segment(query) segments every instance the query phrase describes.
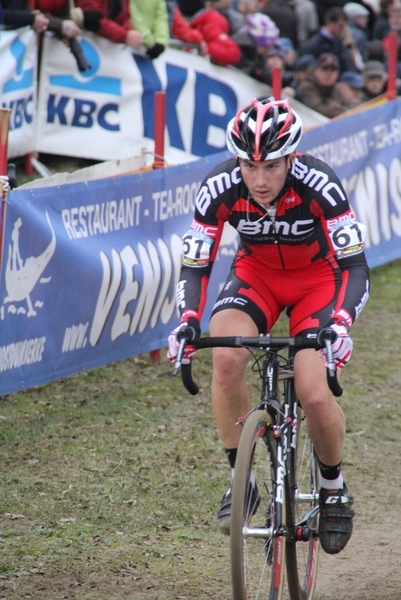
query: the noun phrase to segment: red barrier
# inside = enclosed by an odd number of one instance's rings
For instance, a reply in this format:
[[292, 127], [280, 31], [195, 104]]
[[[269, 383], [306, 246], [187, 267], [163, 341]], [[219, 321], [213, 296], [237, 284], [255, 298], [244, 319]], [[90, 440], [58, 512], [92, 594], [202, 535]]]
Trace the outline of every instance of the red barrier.
[[166, 119], [166, 93], [159, 91], [155, 93], [155, 104], [154, 127], [155, 150], [154, 151], [155, 156], [153, 166], [154, 169], [162, 168], [165, 166], [164, 155], [164, 139]]
[[396, 99], [397, 94], [397, 88], [396, 84], [397, 74], [397, 70], [398, 42], [398, 38], [396, 32], [391, 32], [386, 39], [386, 43], [388, 54], [388, 69], [387, 92], [387, 96], [388, 100]]
[[274, 67], [272, 70], [272, 89], [273, 95], [275, 100], [281, 100], [282, 90], [282, 71], [280, 67]]
[[[8, 141], [9, 131], [10, 109], [0, 108], [0, 176], [7, 176], [8, 168]], [[7, 193], [8, 184], [0, 184], [1, 205], [0, 218], [0, 277], [1, 275], [5, 225]]]
[[[155, 104], [154, 127], [154, 134], [155, 144], [153, 169], [165, 168], [164, 151], [164, 141], [166, 118], [166, 96], [165, 92], [159, 91], [155, 93]], [[160, 349], [156, 349], [150, 352], [150, 358], [154, 361], [159, 361], [161, 358], [161, 353]]]

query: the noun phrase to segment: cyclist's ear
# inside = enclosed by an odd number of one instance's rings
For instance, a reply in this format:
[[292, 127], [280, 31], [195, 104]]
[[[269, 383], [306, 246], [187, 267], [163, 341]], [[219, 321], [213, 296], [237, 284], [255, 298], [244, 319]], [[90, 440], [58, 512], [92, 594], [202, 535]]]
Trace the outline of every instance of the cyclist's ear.
[[296, 151], [295, 151], [288, 155], [287, 154], [288, 162], [288, 168], [291, 169], [292, 167], [292, 165], [296, 157]]

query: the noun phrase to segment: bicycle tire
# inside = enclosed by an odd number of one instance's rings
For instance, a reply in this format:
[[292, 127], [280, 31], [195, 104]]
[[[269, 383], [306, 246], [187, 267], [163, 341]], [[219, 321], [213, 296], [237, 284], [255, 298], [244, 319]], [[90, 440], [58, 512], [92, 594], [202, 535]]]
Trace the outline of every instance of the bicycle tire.
[[[247, 419], [242, 432], [236, 460], [235, 473], [232, 487], [233, 491], [230, 534], [231, 556], [231, 575], [233, 596], [234, 600], [256, 600], [260, 598], [271, 600], [280, 600], [283, 592], [285, 568], [285, 535], [279, 535], [268, 538], [248, 536], [244, 528], [246, 527], [255, 532], [254, 527], [265, 533], [269, 527], [276, 531], [279, 525], [283, 525], [285, 511], [284, 468], [283, 468], [279, 491], [275, 483], [277, 468], [277, 443], [273, 436], [270, 417], [263, 409], [252, 413]], [[256, 482], [261, 499], [259, 507], [254, 517], [247, 504], [249, 487], [251, 478]], [[278, 497], [283, 501], [278, 503]]]
[[[287, 578], [290, 600], [312, 600], [316, 583], [319, 551], [319, 542], [317, 533], [319, 520], [318, 503], [318, 495], [319, 469], [315, 452], [307, 434], [304, 421], [305, 415], [296, 402], [295, 409], [297, 416], [296, 435], [295, 433], [296, 444], [291, 441], [294, 437], [294, 432], [288, 431], [287, 446], [291, 448], [291, 467], [287, 470], [286, 479], [287, 521], [295, 526], [305, 520], [306, 515], [313, 513], [307, 520], [305, 533], [306, 541], [289, 536], [287, 539], [286, 556]], [[301, 499], [310, 496], [309, 500]]]

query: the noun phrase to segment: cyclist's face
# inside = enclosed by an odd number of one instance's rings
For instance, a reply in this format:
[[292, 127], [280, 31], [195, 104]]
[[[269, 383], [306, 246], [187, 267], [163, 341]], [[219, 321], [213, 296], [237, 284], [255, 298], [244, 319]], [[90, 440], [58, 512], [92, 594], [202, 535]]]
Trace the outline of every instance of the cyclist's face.
[[295, 153], [288, 156], [281, 157], [277, 159], [260, 162], [256, 162], [245, 159], [239, 159], [239, 163], [243, 180], [254, 200], [259, 203], [265, 205], [269, 205], [278, 195], [284, 185], [291, 162], [295, 158]]

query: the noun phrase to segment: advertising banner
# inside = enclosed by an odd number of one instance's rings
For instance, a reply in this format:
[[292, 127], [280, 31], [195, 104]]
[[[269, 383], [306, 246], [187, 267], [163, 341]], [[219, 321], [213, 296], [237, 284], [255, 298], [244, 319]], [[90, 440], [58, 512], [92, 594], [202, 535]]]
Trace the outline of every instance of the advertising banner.
[[[191, 177], [186, 168], [181, 166], [140, 174], [31, 190], [14, 190], [9, 195], [0, 306], [0, 394], [36, 384], [130, 356], [166, 346], [168, 334], [180, 322], [176, 311], [175, 292], [180, 270], [181, 254], [181, 238], [191, 223], [195, 198], [199, 184], [211, 167], [221, 158], [221, 154], [191, 163]], [[209, 294], [209, 302], [213, 303], [235, 251], [235, 237], [228, 233], [222, 244]], [[204, 314], [210, 315], [210, 303]], [[203, 326], [207, 330], [207, 316]]]
[[37, 100], [36, 94], [37, 86], [37, 74], [38, 52], [37, 36], [30, 27], [12, 31], [2, 30], [0, 36], [0, 99], [2, 107], [10, 109], [10, 120], [8, 150], [8, 158], [21, 156], [36, 150], [35, 125], [35, 120]]
[[327, 124], [306, 133], [301, 141], [300, 147], [301, 151], [307, 151], [331, 165], [341, 179], [353, 209], [359, 220], [367, 226], [366, 251], [370, 267], [374, 267], [401, 257], [401, 99], [397, 100], [347, 118], [334, 120]]
[[154, 152], [154, 92], [162, 90], [167, 91], [166, 156], [172, 151], [199, 156], [209, 155], [225, 149], [225, 128], [232, 115], [256, 96], [266, 96], [268, 87], [236, 70], [213, 65], [202, 57], [169, 48], [156, 60], [133, 53], [131, 47], [111, 42], [98, 36], [85, 33], [81, 45], [91, 65], [90, 69], [80, 74], [73, 57], [59, 41], [47, 34], [44, 39], [39, 94], [40, 109], [39, 113], [38, 150], [54, 154], [71, 155], [102, 160], [125, 157], [140, 154], [143, 147]]

